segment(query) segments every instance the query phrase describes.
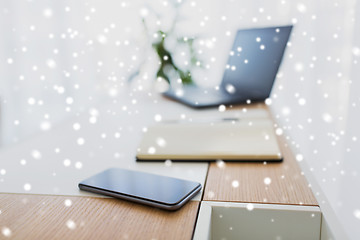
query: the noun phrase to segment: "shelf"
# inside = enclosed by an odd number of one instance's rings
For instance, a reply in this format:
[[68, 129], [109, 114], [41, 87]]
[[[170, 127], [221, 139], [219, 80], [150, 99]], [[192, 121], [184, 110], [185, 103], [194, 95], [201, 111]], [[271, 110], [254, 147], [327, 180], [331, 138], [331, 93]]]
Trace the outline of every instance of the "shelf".
[[321, 213], [319, 207], [315, 206], [304, 206], [284, 205], [262, 204], [236, 203], [202, 201], [194, 235], [194, 240], [223, 239], [251, 239], [256, 240], [269, 239], [320, 240], [321, 218]]

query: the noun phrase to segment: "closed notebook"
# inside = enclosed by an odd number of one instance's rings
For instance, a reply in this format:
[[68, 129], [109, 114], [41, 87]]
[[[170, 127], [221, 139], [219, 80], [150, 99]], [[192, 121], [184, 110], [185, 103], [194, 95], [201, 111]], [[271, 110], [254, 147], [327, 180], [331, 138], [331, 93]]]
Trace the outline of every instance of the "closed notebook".
[[176, 123], [163, 123], [151, 126], [147, 130], [144, 134], [138, 149], [137, 149], [137, 161], [163, 161], [168, 159], [178, 161], [212, 161], [216, 160], [235, 161], [281, 161], [282, 157], [274, 131], [272, 122], [268, 119], [260, 119], [247, 119], [235, 121], [190, 122]]

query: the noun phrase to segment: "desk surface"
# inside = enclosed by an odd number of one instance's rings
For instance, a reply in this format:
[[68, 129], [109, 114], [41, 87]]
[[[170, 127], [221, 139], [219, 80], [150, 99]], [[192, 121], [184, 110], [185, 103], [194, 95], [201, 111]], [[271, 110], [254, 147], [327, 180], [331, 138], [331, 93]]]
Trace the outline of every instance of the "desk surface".
[[289, 148], [285, 147], [285, 143], [283, 139], [279, 138], [280, 142], [280, 146], [284, 159], [282, 163], [224, 163], [226, 164], [211, 163], [208, 174], [205, 192], [203, 200], [213, 201], [234, 202], [269, 203], [276, 204], [307, 205], [318, 205], [318, 204], [305, 178], [303, 177], [294, 157]]
[[[205, 185], [204, 200], [317, 205], [315, 200], [291, 153], [287, 148], [283, 148], [285, 158], [282, 164], [268, 164], [228, 163], [225, 168], [219, 168], [216, 163], [211, 163], [207, 179], [208, 163], [174, 163], [170, 166], [160, 163], [136, 163], [133, 158], [141, 129], [154, 122], [154, 118], [158, 113], [164, 119], [176, 119], [212, 116], [221, 117], [269, 117], [265, 105], [242, 106], [231, 111], [220, 112], [216, 109], [195, 111], [169, 101], [162, 101], [156, 98], [146, 102], [146, 96], [134, 112], [128, 107], [127, 112], [114, 114], [112, 109], [104, 108], [97, 120], [97, 125], [93, 126], [87, 119], [92, 116], [86, 115], [70, 121], [31, 141], [0, 153], [0, 158], [3, 160], [0, 167], [8, 171], [0, 179], [0, 209], [0, 225], [3, 234], [9, 229], [15, 238], [21, 239], [25, 236], [32, 238], [58, 238], [75, 239], [88, 238], [101, 239], [118, 237], [126, 239], [146, 238], [151, 239], [190, 239], [195, 225], [201, 193], [196, 200], [191, 202], [177, 212], [167, 212], [119, 200], [90, 197], [76, 189], [77, 181], [111, 165], [142, 170], [165, 175], [171, 175], [201, 182]], [[79, 158], [83, 159], [83, 169], [76, 168], [76, 162]], [[36, 149], [43, 154], [40, 158], [35, 158], [32, 151]], [[73, 123], [81, 123], [81, 131], [74, 131]], [[32, 183], [30, 191], [24, 190], [24, 185], [27, 181]], [[86, 140], [84, 145], [78, 146], [77, 140], [82, 137]], [[263, 182], [266, 177], [271, 178], [271, 184], [267, 185]], [[64, 166], [66, 157], [71, 161], [71, 166]], [[120, 137], [117, 141], [113, 136], [119, 131]], [[21, 160], [26, 158], [26, 166], [21, 166]], [[76, 195], [74, 196], [50, 196], [54, 194], [60, 195]], [[68, 198], [72, 203], [69, 208], [65, 203], [69, 203]], [[45, 185], [45, 191], [41, 189], [41, 184]], [[34, 193], [41, 193], [47, 195], [34, 195]], [[53, 151], [59, 148], [59, 154]], [[19, 184], [14, 187], [13, 181]], [[35, 175], [31, 169], [37, 170]], [[30, 194], [18, 194], [26, 192]]]
[[[190, 239], [192, 235], [195, 224], [199, 202], [197, 201], [192, 201], [184, 206], [180, 211], [170, 212], [123, 201], [92, 197], [76, 197], [12, 194], [0, 194], [0, 206], [1, 210], [0, 221], [0, 226], [4, 234], [4, 228], [10, 229], [12, 239]], [[66, 206], [65, 203], [71, 202], [71, 206]], [[1, 240], [4, 235], [0, 235]]]

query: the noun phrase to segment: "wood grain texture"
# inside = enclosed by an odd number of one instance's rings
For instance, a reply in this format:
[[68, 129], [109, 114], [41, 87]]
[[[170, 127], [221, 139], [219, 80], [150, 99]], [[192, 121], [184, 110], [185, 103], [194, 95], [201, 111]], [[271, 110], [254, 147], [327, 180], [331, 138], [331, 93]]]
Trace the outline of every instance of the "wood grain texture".
[[[13, 194], [0, 194], [0, 226], [2, 233], [0, 233], [0, 239], [4, 238], [3, 232], [7, 227], [11, 232], [11, 239], [150, 239], [191, 239], [196, 220], [199, 202], [195, 201], [191, 201], [178, 211], [170, 212], [114, 199], [78, 197]], [[65, 200], [71, 200], [71, 206], [65, 206]]]
[[[203, 200], [214, 201], [244, 202], [261, 203], [286, 204], [303, 205], [318, 205], [318, 204], [305, 178], [301, 173], [300, 169], [291, 150], [283, 136], [278, 137], [279, 145], [284, 158], [283, 163], [225, 163], [223, 166], [216, 163], [211, 163], [209, 169]], [[265, 184], [265, 179], [271, 179], [271, 184]], [[266, 109], [266, 106], [257, 106]]]

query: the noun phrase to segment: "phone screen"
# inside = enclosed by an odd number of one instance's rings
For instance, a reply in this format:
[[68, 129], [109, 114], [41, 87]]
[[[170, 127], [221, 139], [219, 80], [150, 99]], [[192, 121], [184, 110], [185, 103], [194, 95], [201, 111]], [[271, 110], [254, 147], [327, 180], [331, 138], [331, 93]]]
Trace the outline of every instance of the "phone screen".
[[116, 196], [118, 193], [126, 199], [126, 196], [142, 200], [155, 202], [160, 204], [171, 205], [176, 205], [195, 192], [199, 191], [201, 187], [200, 183], [152, 174], [141, 172], [114, 168], [112, 168], [100, 173], [83, 181], [79, 184], [79, 188], [85, 190], [95, 192], [100, 192], [104, 193], [109, 192], [111, 196]]

